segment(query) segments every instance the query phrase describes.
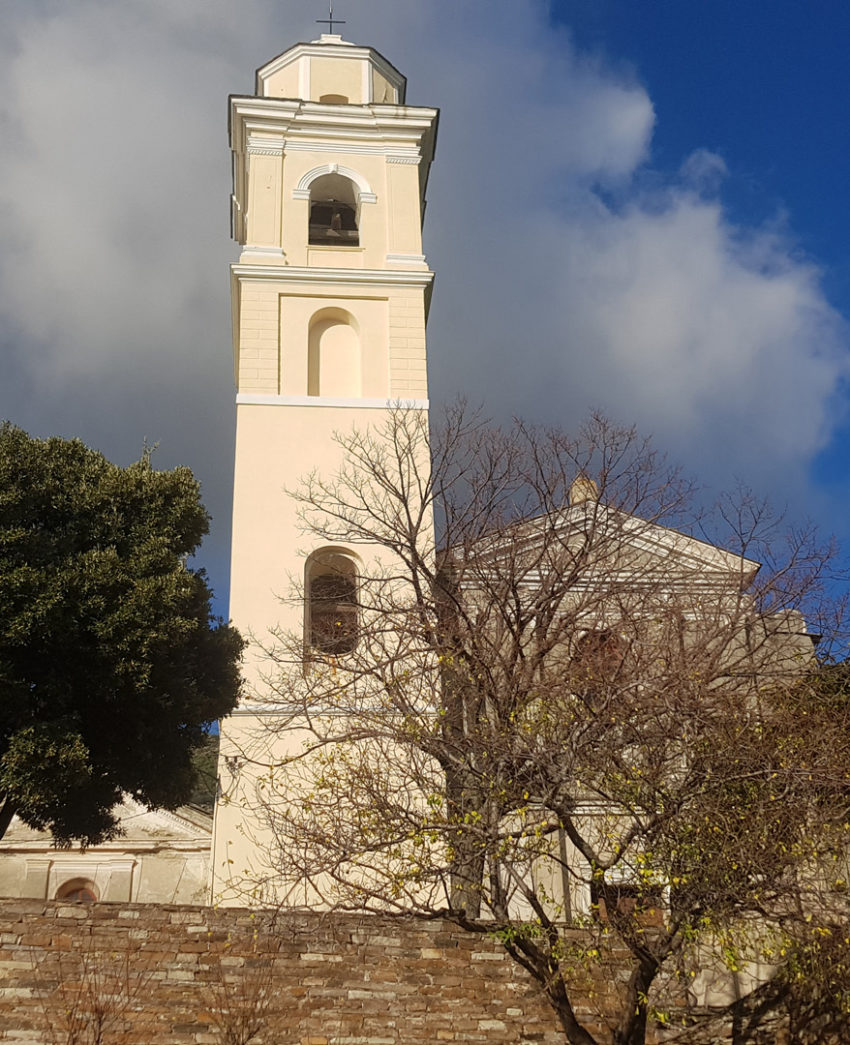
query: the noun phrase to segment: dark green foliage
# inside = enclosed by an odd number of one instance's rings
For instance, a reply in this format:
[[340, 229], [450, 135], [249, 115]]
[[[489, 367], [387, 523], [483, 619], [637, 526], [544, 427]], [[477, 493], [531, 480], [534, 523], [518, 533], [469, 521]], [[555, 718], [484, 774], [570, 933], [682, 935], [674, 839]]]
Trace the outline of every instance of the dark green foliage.
[[50, 830], [61, 844], [76, 839], [88, 845], [115, 832], [111, 809], [124, 790], [147, 805], [173, 808], [189, 798], [194, 787], [193, 750], [205, 738], [205, 724], [230, 712], [237, 700], [242, 641], [237, 632], [211, 618], [210, 593], [204, 574], [185, 565], [208, 529], [208, 516], [200, 502], [198, 484], [187, 468], [155, 472], [147, 456], [123, 470], [77, 440], [35, 439], [6, 422], [0, 428], [0, 836], [14, 811], [31, 826]]
[[220, 743], [220, 735], [210, 733], [195, 750], [193, 754], [193, 763], [196, 776], [194, 789], [190, 799], [191, 804], [212, 813], [216, 795], [218, 775], [218, 758]]

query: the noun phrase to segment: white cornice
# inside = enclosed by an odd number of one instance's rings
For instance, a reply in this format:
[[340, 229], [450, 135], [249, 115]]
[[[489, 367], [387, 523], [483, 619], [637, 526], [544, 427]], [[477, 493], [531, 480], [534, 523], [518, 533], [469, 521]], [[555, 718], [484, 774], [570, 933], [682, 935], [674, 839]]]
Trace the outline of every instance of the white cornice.
[[237, 393], [236, 405], [303, 407], [375, 409], [406, 409], [429, 410], [429, 401], [417, 399], [357, 398], [282, 395], [255, 393]]
[[[123, 853], [135, 853], [154, 852], [166, 849], [172, 852], [207, 852], [209, 848], [211, 830], [204, 833], [199, 829], [197, 836], [184, 838], [163, 837], [158, 839], [144, 840], [122, 837], [110, 842], [104, 842], [86, 849], [93, 862], [85, 865], [90, 871], [93, 865], [105, 863], [108, 859], [109, 866], [114, 869], [115, 860], [107, 855], [112, 852]], [[62, 853], [57, 851], [51, 839], [45, 838], [6, 844], [0, 844], [0, 854], [4, 855], [36, 853], [45, 852], [44, 857], [31, 857], [31, 862], [36, 863], [61, 864], [63, 872], [68, 866]]]
[[[517, 524], [510, 539], [514, 555], [518, 539], [530, 548], [547, 539], [546, 535], [559, 529], [566, 544], [572, 531], [578, 535], [595, 533], [599, 539], [619, 542], [618, 546], [633, 553], [638, 551], [664, 563], [664, 576], [670, 579], [671, 586], [679, 578], [688, 578], [687, 583], [692, 587], [715, 587], [719, 578], [735, 578], [741, 591], [749, 585], [760, 568], [759, 563], [657, 523], [643, 519], [611, 506], [593, 502], [584, 502], [566, 509], [554, 518], [543, 516]], [[483, 562], [489, 555], [496, 559], [508, 538], [503, 536], [481, 542], [476, 551], [476, 557]], [[641, 566], [646, 583], [658, 587], [658, 573], [653, 573], [652, 566]], [[628, 579], [629, 587], [635, 587], [634, 572], [628, 567], [618, 580]], [[606, 581], [613, 583], [615, 575], [611, 569], [605, 568]], [[607, 582], [600, 578], [592, 581], [593, 585], [600, 586]], [[679, 574], [671, 565], [671, 559], [682, 570]]]
[[435, 274], [429, 270], [347, 269], [292, 266], [275, 266], [234, 264], [230, 267], [233, 278], [239, 281], [275, 281], [283, 283], [319, 283], [337, 286], [343, 285], [356, 286], [405, 286], [425, 288], [431, 285]]
[[[247, 700], [245, 706], [237, 708], [230, 712], [228, 717], [258, 717], [269, 718], [284, 717], [290, 720], [296, 715], [304, 712], [304, 704], [295, 702], [291, 703], [280, 702], [276, 703], [258, 702], [250, 704]], [[356, 712], [342, 710], [338, 708], [327, 707], [327, 708], [310, 709], [324, 718], [334, 718], [339, 717], [346, 718], [353, 717]], [[370, 715], [384, 713], [388, 715], [394, 713], [376, 708], [371, 708]]]
[[285, 257], [284, 249], [278, 246], [262, 245], [246, 244], [242, 250], [242, 255], [265, 256]]
[[284, 151], [284, 143], [282, 138], [268, 138], [249, 134], [247, 142], [247, 152], [252, 155], [261, 155], [282, 156]]
[[252, 146], [277, 149], [277, 143], [283, 141], [284, 152], [308, 151], [355, 155], [379, 155], [398, 157], [398, 162], [430, 165], [433, 155], [436, 119], [438, 115], [436, 110], [420, 110], [405, 116], [378, 114], [375, 107], [367, 106], [355, 107], [356, 115], [305, 112], [297, 103], [290, 103], [275, 99], [254, 98], [231, 100], [231, 147], [238, 156], [244, 156]]
[[352, 144], [341, 142], [288, 140], [284, 147], [284, 152], [333, 152], [337, 154], [385, 156], [389, 162], [418, 164], [421, 160], [421, 153], [419, 149], [412, 147], [408, 150], [400, 149], [397, 145], [389, 144], [374, 144], [366, 143]]
[[354, 121], [368, 116], [371, 120], [389, 123], [401, 121], [405, 122], [425, 120], [429, 122], [435, 118], [438, 110], [430, 106], [392, 105], [376, 103], [333, 105], [294, 98], [283, 98], [254, 95], [235, 95], [230, 97], [233, 109], [238, 115], [257, 114], [289, 114], [291, 118], [297, 114], [310, 118], [337, 120], [341, 117]]
[[387, 253], [386, 258], [387, 263], [404, 264], [408, 265], [413, 264], [420, 266], [426, 265], [426, 256], [422, 254], [396, 253]]
[[403, 130], [418, 138], [432, 128], [438, 117], [438, 110], [432, 107], [388, 106], [369, 104], [362, 105], [330, 106], [290, 99], [270, 98], [254, 96], [231, 97], [231, 117], [235, 132], [240, 122], [251, 126], [256, 121], [270, 129], [289, 129], [294, 123], [301, 130], [311, 129], [318, 130], [347, 129], [350, 133], [356, 129], [398, 133]]

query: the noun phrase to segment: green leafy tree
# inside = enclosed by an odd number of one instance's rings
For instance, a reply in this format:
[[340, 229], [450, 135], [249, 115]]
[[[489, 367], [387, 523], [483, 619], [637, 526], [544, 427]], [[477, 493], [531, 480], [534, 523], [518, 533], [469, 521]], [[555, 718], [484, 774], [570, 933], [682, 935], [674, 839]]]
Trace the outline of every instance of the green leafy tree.
[[208, 515], [199, 498], [199, 485], [188, 468], [154, 471], [148, 452], [128, 468], [120, 468], [78, 440], [34, 439], [8, 422], [0, 426], [0, 838], [16, 813], [28, 826], [51, 831], [58, 842], [91, 844], [115, 834], [117, 825], [112, 810], [124, 791], [152, 807], [173, 808], [190, 798], [195, 782], [193, 752], [206, 736], [206, 724], [230, 712], [237, 701], [242, 640], [236, 630], [215, 620], [211, 612], [211, 593], [203, 572], [186, 565], [208, 528]]

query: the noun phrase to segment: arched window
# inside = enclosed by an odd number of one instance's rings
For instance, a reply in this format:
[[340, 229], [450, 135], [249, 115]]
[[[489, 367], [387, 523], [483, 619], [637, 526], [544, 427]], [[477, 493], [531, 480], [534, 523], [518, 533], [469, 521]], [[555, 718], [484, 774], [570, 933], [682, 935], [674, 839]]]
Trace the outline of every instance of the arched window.
[[349, 654], [356, 648], [358, 640], [358, 577], [356, 564], [350, 556], [341, 552], [328, 551], [318, 553], [309, 559], [306, 570], [306, 631], [307, 645], [318, 652], [333, 655]]
[[309, 245], [359, 246], [358, 213], [358, 197], [357, 188], [351, 180], [339, 173], [330, 173], [315, 179], [310, 187]]
[[76, 878], [63, 883], [56, 892], [55, 899], [73, 902], [90, 903], [98, 902], [98, 895], [94, 883], [85, 879]]
[[350, 99], [346, 96], [341, 94], [327, 94], [320, 96], [319, 103], [330, 104], [348, 104]]
[[664, 903], [662, 895], [658, 887], [653, 885], [624, 882], [607, 883], [593, 880], [590, 887], [592, 911], [596, 919], [603, 924], [617, 926], [621, 929], [627, 928], [632, 931], [636, 928], [661, 927], [664, 923]]
[[609, 629], [587, 630], [578, 640], [574, 649], [571, 666], [574, 692], [593, 705], [597, 705], [611, 695], [615, 686], [623, 681], [628, 653], [628, 644], [619, 634]]

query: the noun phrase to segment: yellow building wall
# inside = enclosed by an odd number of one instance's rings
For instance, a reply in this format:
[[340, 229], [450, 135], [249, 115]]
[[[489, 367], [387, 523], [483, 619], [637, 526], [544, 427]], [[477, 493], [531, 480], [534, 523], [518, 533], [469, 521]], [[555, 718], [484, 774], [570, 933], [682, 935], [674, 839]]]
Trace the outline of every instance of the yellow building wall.
[[[217, 902], [236, 903], [283, 898], [263, 889], [274, 828], [264, 821], [262, 792], [265, 776], [304, 740], [297, 728], [279, 731], [279, 700], [272, 654], [281, 633], [288, 633], [297, 652], [304, 635], [304, 572], [308, 556], [325, 545], [304, 530], [293, 494], [309, 471], [330, 479], [345, 463], [335, 435], [381, 428], [397, 400], [427, 410], [425, 323], [431, 276], [422, 253], [422, 167], [430, 163], [436, 110], [398, 108], [378, 114], [365, 103], [396, 102], [403, 78], [395, 85], [382, 70], [386, 64], [366, 48], [346, 48], [335, 37], [299, 46], [259, 70], [260, 99], [233, 99], [231, 115], [235, 159], [234, 230], [244, 249], [232, 272], [235, 377], [237, 398], [230, 616], [249, 641], [244, 664], [245, 698], [239, 712], [222, 724], [219, 772], [222, 788], [213, 834], [211, 897]], [[344, 191], [353, 191], [359, 237], [357, 247], [308, 244], [312, 182], [327, 175], [348, 178]], [[379, 548], [359, 546], [345, 549], [365, 577], [387, 565]], [[345, 95], [351, 104], [303, 105], [272, 100], [305, 97], [316, 103], [322, 95]], [[252, 896], [243, 883], [253, 875], [256, 890]]]
[[[399, 102], [399, 88], [375, 62], [373, 52], [365, 48], [356, 48], [326, 34], [312, 45], [294, 49], [295, 53], [288, 59], [271, 63], [260, 72], [261, 92], [265, 97], [288, 98], [302, 98], [316, 102], [329, 95], [341, 96], [347, 99], [347, 104], [395, 104]], [[326, 56], [319, 53], [329, 47], [346, 47], [345, 51]]]
[[423, 399], [427, 396], [425, 316], [424, 290], [416, 287], [384, 288], [358, 296], [326, 290], [307, 284], [287, 284], [284, 291], [278, 283], [247, 278], [242, 288], [239, 316], [238, 385], [241, 392], [269, 394], [308, 395], [307, 371], [310, 319], [328, 308], [352, 315], [358, 329], [363, 365], [362, 396], [366, 398]]

